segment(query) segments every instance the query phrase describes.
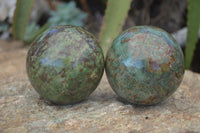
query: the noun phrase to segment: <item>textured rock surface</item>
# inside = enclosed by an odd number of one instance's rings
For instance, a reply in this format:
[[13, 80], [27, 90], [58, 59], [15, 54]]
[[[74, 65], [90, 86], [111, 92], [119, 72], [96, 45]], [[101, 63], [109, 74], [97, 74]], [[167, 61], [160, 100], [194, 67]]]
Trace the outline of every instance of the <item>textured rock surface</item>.
[[196, 133], [200, 132], [200, 75], [186, 70], [186, 72], [182, 83], [176, 92], [168, 99], [162, 103], [156, 106], [140, 107], [120, 102], [110, 87], [104, 74], [103, 79], [97, 89], [88, 99], [81, 103], [71, 106], [55, 106], [43, 101], [31, 86], [26, 74], [25, 63], [27, 49], [22, 47], [19, 43], [9, 43], [0, 41], [0, 117], [0, 133], [13, 133], [11, 132], [19, 133], [23, 132], [27, 133], [48, 132], [53, 133], [57, 132], [59, 133], [68, 131], [75, 132], [113, 132], [117, 133], [119, 132], [142, 133], [146, 132], [151, 133], [163, 133], [167, 132], [176, 133]]
[[85, 30], [79, 27], [71, 26], [56, 26], [47, 30], [43, 33], [34, 41], [29, 50], [27, 56], [27, 60], [26, 65], [28, 76], [32, 85], [39, 94], [44, 98], [54, 103], [59, 104], [71, 104], [76, 103], [85, 99], [95, 90], [99, 83], [102, 77], [104, 69], [104, 61], [103, 52], [96, 39], [94, 36]]
[[113, 42], [110, 48], [107, 53], [106, 62], [106, 73], [110, 84], [112, 88], [120, 97], [129, 102], [140, 105], [152, 105], [161, 102], [173, 94], [180, 84], [183, 78], [184, 72], [184, 57], [181, 48], [169, 33], [161, 29], [156, 27], [144, 26], [137, 26], [129, 29], [120, 34]]

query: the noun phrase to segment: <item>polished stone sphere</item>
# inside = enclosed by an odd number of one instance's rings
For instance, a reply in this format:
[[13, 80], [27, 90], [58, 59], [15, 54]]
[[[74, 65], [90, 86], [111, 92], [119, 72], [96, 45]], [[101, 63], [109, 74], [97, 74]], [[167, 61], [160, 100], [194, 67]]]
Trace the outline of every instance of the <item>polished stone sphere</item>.
[[99, 83], [103, 73], [104, 69], [104, 59], [102, 50], [94, 36], [85, 30], [79, 27], [71, 26], [57, 26], [49, 29], [43, 33], [34, 41], [29, 50], [27, 56], [27, 60], [26, 64], [28, 76], [32, 85], [35, 89], [40, 95], [42, 97], [56, 104], [71, 104], [79, 102], [87, 98], [96, 88]]
[[181, 49], [179, 45], [170, 34], [163, 30], [155, 27], [145, 26], [136, 26], [125, 31], [116, 38], [113, 42], [107, 53], [106, 62], [106, 72], [108, 80], [112, 88], [121, 99], [134, 104], [141, 105], [151, 105], [156, 104], [161, 102], [170, 96], [177, 89], [181, 82], [184, 74], [184, 57]]

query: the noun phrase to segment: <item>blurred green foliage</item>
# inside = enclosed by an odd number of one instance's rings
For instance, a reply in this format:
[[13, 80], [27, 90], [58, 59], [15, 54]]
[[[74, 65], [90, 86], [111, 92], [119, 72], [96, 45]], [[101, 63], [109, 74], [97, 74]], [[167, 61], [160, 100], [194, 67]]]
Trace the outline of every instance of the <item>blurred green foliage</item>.
[[27, 27], [27, 28], [24, 38], [24, 42], [25, 44], [29, 44], [32, 43], [32, 42], [34, 39], [48, 28], [50, 24], [48, 23], [47, 23], [40, 28], [41, 27], [34, 22], [31, 22]]
[[[18, 10], [20, 9], [16, 9], [15, 16], [17, 16], [15, 20], [14, 18], [14, 24], [15, 28], [13, 28], [13, 34], [15, 37], [15, 39], [22, 40], [23, 40], [25, 44], [29, 44], [40, 34], [45, 30], [50, 27], [58, 25], [68, 25], [83, 26], [84, 24], [83, 20], [87, 18], [87, 14], [76, 7], [76, 5], [74, 1], [71, 1], [71, 2], [58, 5], [56, 11], [53, 11], [49, 14], [51, 15], [48, 21], [45, 25], [41, 27], [35, 22], [30, 22], [26, 28], [26, 24], [24, 27], [24, 23], [26, 23], [27, 19], [27, 16], [25, 20], [23, 17], [23, 15], [18, 15], [23, 12], [28, 12], [22, 9], [19, 11]], [[29, 1], [18, 0], [21, 1], [17, 3], [17, 8], [20, 8], [23, 4], [27, 4], [28, 2]], [[31, 10], [31, 6], [29, 5], [26, 10]], [[20, 25], [19, 24], [20, 21], [23, 25], [21, 25], [16, 28], [16, 25]], [[26, 29], [26, 30], [25, 35], [24, 33], [24, 29]]]
[[31, 36], [34, 34], [38, 33], [37, 32], [40, 28], [41, 27], [34, 22], [32, 22], [30, 23], [29, 24], [26, 29], [25, 35], [24, 36], [24, 40], [28, 40], [30, 37]]
[[[26, 25], [28, 21], [34, 0], [17, 0], [16, 8], [13, 20], [14, 20], [13, 24], [13, 28], [12, 32], [14, 39], [19, 40], [24, 40], [24, 42], [29, 43], [34, 39], [41, 33], [49, 27], [57, 25], [70, 25], [83, 26], [83, 20], [87, 18], [87, 14], [82, 11], [76, 7], [75, 1], [68, 2], [70, 3], [60, 4], [57, 8], [57, 10], [50, 13], [51, 16], [48, 21], [43, 27], [39, 27], [36, 23], [30, 23], [26, 29]], [[124, 23], [127, 16], [130, 5], [133, 0], [100, 0], [104, 3], [107, 2], [107, 8], [105, 13], [104, 20], [100, 33], [100, 44], [103, 48], [105, 54], [108, 48], [113, 40], [121, 31]], [[199, 6], [200, 4], [200, 0], [188, 0], [188, 27], [187, 42], [185, 51], [186, 55], [185, 58], [186, 68], [189, 69], [193, 58], [193, 54], [196, 46], [198, 31], [200, 24], [200, 10]], [[5, 23], [0, 23], [0, 32], [6, 30], [9, 26]]]
[[49, 22], [51, 26], [62, 25], [68, 25], [83, 26], [83, 20], [87, 18], [87, 14], [76, 7], [76, 5], [74, 1], [72, 1], [68, 3], [61, 4], [58, 6], [56, 11], [52, 11], [51, 14], [51, 16], [48, 21]]
[[107, 8], [105, 14], [103, 23], [100, 34], [100, 44], [102, 47], [105, 55], [109, 47], [113, 40], [121, 31], [129, 11], [130, 5], [132, 1], [133, 0], [118, 0], [116, 3], [116, 0], [108, 0]]
[[14, 39], [18, 40], [22, 40], [24, 39], [24, 35], [26, 30], [26, 26], [28, 22], [31, 11], [34, 1], [35, 0], [17, 0], [16, 7], [13, 20], [12, 33], [12, 34], [14, 38]]
[[187, 40], [185, 52], [186, 56], [185, 54], [185, 61], [186, 69], [189, 69], [190, 68], [194, 53], [196, 45], [198, 38], [198, 33], [200, 26], [200, 6], [199, 8], [200, 4], [200, 0], [189, 0], [188, 3], [188, 21], [187, 23], [188, 27]]

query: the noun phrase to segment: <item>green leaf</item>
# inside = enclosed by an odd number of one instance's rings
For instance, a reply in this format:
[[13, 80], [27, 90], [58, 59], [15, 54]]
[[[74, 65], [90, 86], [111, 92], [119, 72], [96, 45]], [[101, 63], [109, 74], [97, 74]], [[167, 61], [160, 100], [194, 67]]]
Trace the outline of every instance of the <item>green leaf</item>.
[[200, 0], [189, 0], [188, 7], [188, 21], [187, 23], [188, 27], [187, 40], [185, 52], [186, 56], [185, 57], [185, 61], [186, 69], [189, 69], [190, 68], [193, 57], [194, 52], [198, 38], [198, 32], [200, 24], [200, 6], [199, 8], [200, 4]]
[[16, 7], [14, 15], [13, 22], [12, 32], [14, 39], [19, 40], [23, 40], [26, 29], [26, 27], [28, 22], [32, 7], [33, 6], [34, 0], [17, 0]]
[[73, 1], [72, 1], [68, 3], [61, 4], [58, 6], [56, 11], [52, 11], [51, 14], [51, 16], [48, 21], [50, 24], [50, 26], [63, 25], [69, 25], [82, 26], [84, 25], [83, 20], [87, 18], [87, 14], [76, 7], [76, 3]]
[[105, 55], [110, 45], [114, 39], [121, 31], [128, 13], [130, 6], [132, 0], [108, 0], [107, 6], [106, 13], [104, 17], [104, 21], [101, 28], [100, 37], [100, 44], [102, 47]]
[[27, 28], [26, 33], [24, 39], [24, 43], [26, 44], [30, 44], [42, 33], [50, 27], [50, 25], [51, 24], [47, 23], [40, 28], [39, 27], [39, 26], [34, 23], [30, 23], [30, 24]]
[[32, 36], [37, 33], [37, 32], [40, 28], [40, 26], [34, 22], [30, 22], [27, 26], [26, 31], [24, 37], [24, 41], [29, 40], [30, 37], [31, 39], [31, 35]]

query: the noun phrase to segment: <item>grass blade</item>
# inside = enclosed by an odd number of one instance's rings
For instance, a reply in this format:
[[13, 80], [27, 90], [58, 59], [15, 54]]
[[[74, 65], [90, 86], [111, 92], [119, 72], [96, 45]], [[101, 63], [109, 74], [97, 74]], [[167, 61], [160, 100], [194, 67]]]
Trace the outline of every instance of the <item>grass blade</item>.
[[14, 15], [13, 22], [12, 32], [14, 39], [19, 40], [23, 40], [25, 31], [26, 31], [26, 27], [28, 22], [31, 11], [34, 1], [35, 0], [17, 0], [16, 7]]
[[186, 69], [189, 69], [190, 68], [193, 57], [194, 52], [198, 38], [198, 31], [200, 24], [200, 6], [199, 8], [200, 4], [200, 0], [189, 0], [188, 7], [188, 21], [187, 23], [188, 27], [187, 40], [185, 52], [186, 56], [185, 57], [185, 61]]
[[132, 0], [108, 0], [106, 12], [104, 17], [104, 21], [102, 25], [100, 34], [99, 38], [100, 40], [100, 44], [102, 47], [105, 55], [109, 47], [113, 40], [121, 31], [128, 13]]

